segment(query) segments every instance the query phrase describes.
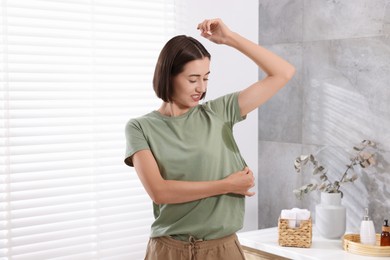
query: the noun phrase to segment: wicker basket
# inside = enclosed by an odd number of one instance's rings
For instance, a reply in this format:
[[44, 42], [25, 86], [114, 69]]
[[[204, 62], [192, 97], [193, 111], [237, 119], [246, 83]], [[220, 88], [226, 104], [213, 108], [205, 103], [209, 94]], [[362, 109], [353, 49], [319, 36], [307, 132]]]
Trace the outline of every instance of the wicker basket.
[[278, 225], [278, 242], [280, 246], [296, 247], [307, 248], [311, 247], [312, 241], [312, 222], [311, 218], [308, 220], [304, 220], [300, 221], [300, 226], [296, 228], [290, 228], [288, 225], [289, 219], [283, 219], [279, 218]]
[[390, 255], [390, 246], [380, 246], [380, 234], [376, 234], [376, 244], [375, 246], [371, 245], [365, 245], [360, 243], [360, 235], [358, 234], [347, 234], [343, 236], [343, 249], [351, 253], [368, 256], [385, 256], [389, 257]]

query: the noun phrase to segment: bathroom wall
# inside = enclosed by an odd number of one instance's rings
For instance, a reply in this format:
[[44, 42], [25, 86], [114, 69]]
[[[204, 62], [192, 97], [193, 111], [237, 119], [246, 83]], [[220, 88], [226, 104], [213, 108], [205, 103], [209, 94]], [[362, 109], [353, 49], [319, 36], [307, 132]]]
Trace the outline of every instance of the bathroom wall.
[[379, 145], [378, 163], [375, 167], [362, 170], [356, 168], [356, 172], [359, 177], [354, 183], [349, 183], [342, 187], [344, 195], [342, 202], [347, 209], [347, 230], [353, 232], [358, 231], [364, 208], [368, 207], [378, 233], [384, 218], [390, 218], [390, 0], [259, 0], [259, 42], [284, 57], [297, 67], [296, 77], [271, 100], [260, 108], [258, 113], [259, 123], [259, 175], [258, 180], [259, 228], [276, 226], [281, 209], [296, 207], [308, 208], [315, 214], [314, 209], [319, 200], [319, 192], [314, 192], [301, 201], [295, 198], [292, 191], [311, 180], [319, 181], [307, 171], [300, 175], [295, 173], [293, 165], [295, 159], [299, 154], [316, 153], [319, 160], [328, 168], [330, 179], [339, 178], [346, 169], [352, 146], [364, 139], [375, 140]]

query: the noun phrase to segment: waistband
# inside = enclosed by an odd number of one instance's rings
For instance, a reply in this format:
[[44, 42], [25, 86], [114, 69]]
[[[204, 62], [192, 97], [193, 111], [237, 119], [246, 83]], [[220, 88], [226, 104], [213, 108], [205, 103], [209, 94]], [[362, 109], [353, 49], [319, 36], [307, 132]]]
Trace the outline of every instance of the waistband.
[[228, 235], [228, 236], [217, 239], [208, 240], [196, 239], [196, 238], [192, 236], [188, 236], [188, 240], [186, 241], [178, 240], [168, 236], [152, 238], [150, 239], [157, 239], [162, 242], [174, 247], [181, 249], [187, 249], [189, 246], [198, 249], [202, 249], [211, 248], [221, 244], [227, 242], [238, 239], [236, 234], [234, 232], [232, 235]]

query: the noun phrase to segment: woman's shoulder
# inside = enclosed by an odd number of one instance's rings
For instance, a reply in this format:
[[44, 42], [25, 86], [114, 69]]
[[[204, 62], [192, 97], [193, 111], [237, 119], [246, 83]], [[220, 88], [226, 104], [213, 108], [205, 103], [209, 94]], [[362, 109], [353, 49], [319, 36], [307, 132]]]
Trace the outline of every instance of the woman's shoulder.
[[126, 126], [138, 126], [142, 124], [146, 123], [158, 117], [155, 116], [155, 111], [153, 111], [146, 114], [139, 116], [131, 118], [127, 121]]

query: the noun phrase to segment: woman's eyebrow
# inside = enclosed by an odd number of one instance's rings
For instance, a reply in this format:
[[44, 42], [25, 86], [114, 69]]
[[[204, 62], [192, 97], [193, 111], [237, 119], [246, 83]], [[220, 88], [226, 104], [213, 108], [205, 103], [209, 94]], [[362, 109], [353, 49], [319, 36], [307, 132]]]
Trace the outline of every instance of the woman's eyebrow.
[[[189, 77], [194, 77], [192, 76], [196, 77], [200, 77], [203, 75], [197, 74], [190, 74]], [[209, 72], [208, 72], [203, 76], [206, 76], [210, 74], [210, 70]]]

